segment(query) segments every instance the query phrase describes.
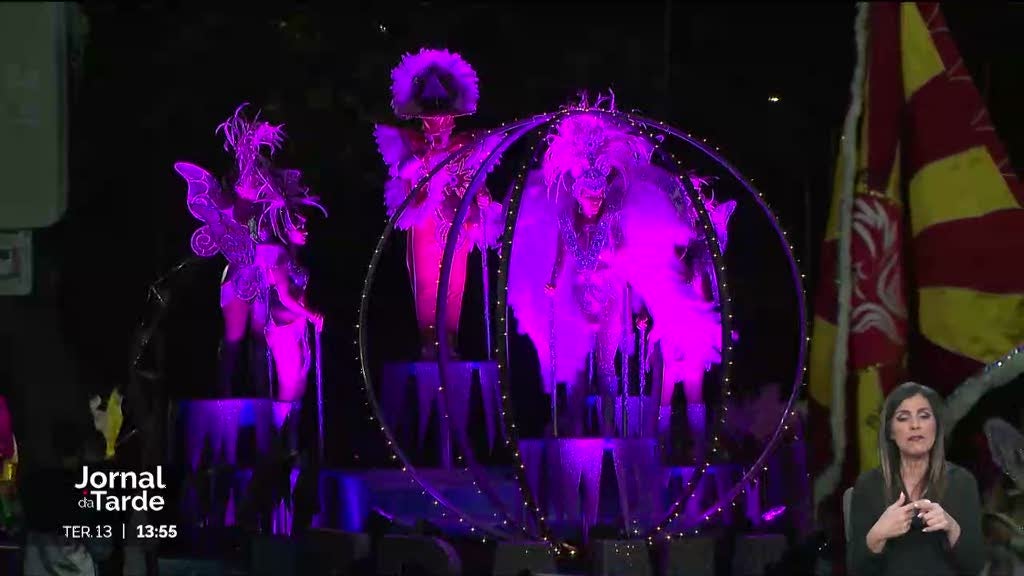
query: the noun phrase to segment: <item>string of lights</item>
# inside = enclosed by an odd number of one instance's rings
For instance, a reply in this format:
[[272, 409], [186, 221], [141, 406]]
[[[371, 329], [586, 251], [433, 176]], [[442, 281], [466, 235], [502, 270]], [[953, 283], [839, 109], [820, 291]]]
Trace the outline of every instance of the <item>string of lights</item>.
[[411, 482], [420, 486], [424, 495], [429, 494], [433, 499], [436, 506], [442, 506], [457, 517], [459, 521], [470, 525], [474, 533], [478, 527], [482, 532], [497, 538], [508, 538], [508, 533], [485, 523], [474, 520], [449, 501], [437, 490], [427, 482], [423, 481], [416, 469], [401, 448], [385, 418], [376, 396], [369, 366], [368, 333], [369, 297], [380, 261], [398, 221], [402, 214], [433, 178], [452, 162], [466, 156], [481, 142], [490, 137], [509, 132], [546, 116], [542, 115], [534, 118], [507, 123], [480, 136], [476, 143], [466, 145], [450, 153], [427, 173], [412, 189], [403, 202], [388, 220], [371, 257], [360, 298], [355, 344], [358, 352], [356, 359], [359, 363], [366, 398], [365, 405], [370, 414], [370, 422], [375, 421], [386, 439], [387, 446], [392, 452], [391, 459], [402, 462], [402, 472], [408, 473]]

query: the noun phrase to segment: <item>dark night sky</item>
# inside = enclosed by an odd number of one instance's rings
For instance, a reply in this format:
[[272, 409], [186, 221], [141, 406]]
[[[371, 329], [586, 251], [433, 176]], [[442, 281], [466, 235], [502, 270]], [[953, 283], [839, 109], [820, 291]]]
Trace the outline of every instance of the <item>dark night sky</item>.
[[[385, 221], [380, 192], [385, 172], [371, 139], [372, 122], [391, 121], [388, 74], [403, 53], [424, 45], [460, 51], [475, 67], [481, 80], [480, 112], [461, 126], [482, 127], [557, 108], [580, 90], [614, 89], [621, 109], [636, 109], [709, 139], [762, 190], [790, 232], [800, 257], [817, 253], [829, 199], [834, 146], [845, 110], [853, 61], [853, 6], [829, 3], [700, 6], [629, 3], [508, 5], [380, 2], [361, 11], [343, 2], [305, 7], [174, 8], [151, 2], [132, 7], [85, 3], [90, 28], [72, 102], [72, 204], [61, 230], [65, 302], [72, 341], [80, 359], [83, 387], [104, 390], [125, 378], [131, 329], [140, 314], [147, 284], [188, 254], [188, 239], [196, 226], [184, 207], [185, 186], [171, 169], [174, 161], [187, 159], [221, 173], [230, 161], [213, 129], [243, 101], [253, 102], [271, 122], [284, 122], [290, 137], [280, 159], [301, 170], [332, 213], [328, 226], [315, 227], [310, 257], [315, 278], [312, 297], [328, 314], [326, 340], [336, 360], [324, 366], [328, 381], [336, 390], [333, 400], [336, 421], [364, 421], [350, 338], [366, 263]], [[1017, 104], [1024, 100], [1024, 50], [1011, 34], [1024, 20], [1020, 5], [974, 3], [947, 7], [947, 18], [1018, 168], [1024, 157], [1024, 120]], [[758, 291], [785, 290], [778, 268], [752, 253], [731, 259], [762, 338], [793, 338], [782, 313], [758, 298]], [[752, 378], [786, 373], [785, 363], [760, 370], [757, 357], [746, 370]], [[399, 262], [392, 260], [390, 277], [401, 279]], [[812, 281], [813, 265], [803, 264]]]

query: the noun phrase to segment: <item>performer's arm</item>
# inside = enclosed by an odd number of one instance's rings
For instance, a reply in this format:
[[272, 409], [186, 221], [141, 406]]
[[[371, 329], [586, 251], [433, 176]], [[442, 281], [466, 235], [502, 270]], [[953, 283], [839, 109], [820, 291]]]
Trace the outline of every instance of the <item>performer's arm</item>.
[[306, 319], [315, 325], [319, 331], [322, 327], [323, 317], [310, 309], [297, 299], [293, 295], [290, 289], [291, 283], [287, 265], [280, 265], [273, 268], [273, 284], [276, 289], [279, 300], [284, 307], [294, 313]]

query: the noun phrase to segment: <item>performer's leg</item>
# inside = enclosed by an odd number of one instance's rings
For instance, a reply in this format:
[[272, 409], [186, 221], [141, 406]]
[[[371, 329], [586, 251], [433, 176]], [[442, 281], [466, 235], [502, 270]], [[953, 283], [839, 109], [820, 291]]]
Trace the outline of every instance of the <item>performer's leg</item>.
[[454, 355], [458, 356], [458, 334], [467, 274], [468, 261], [470, 252], [473, 245], [467, 241], [462, 241], [456, 250], [451, 268], [447, 297], [447, 306], [444, 320], [450, 347]]
[[272, 353], [278, 381], [275, 397], [278, 402], [298, 402], [304, 394], [307, 383], [310, 364], [310, 356], [306, 339], [306, 320], [298, 319], [289, 324], [283, 325], [272, 325], [266, 332], [267, 343]]
[[621, 340], [621, 322], [608, 321], [597, 334], [594, 361], [602, 406], [601, 433], [605, 438], [615, 436], [615, 414], [619, 399], [619, 384], [615, 366], [615, 356]]
[[567, 384], [566, 393], [566, 406], [564, 411], [565, 415], [566, 429], [564, 435], [570, 437], [580, 437], [584, 436], [586, 423], [588, 419], [587, 403], [586, 403], [589, 390], [589, 372], [585, 367], [578, 375], [574, 382]]
[[267, 323], [268, 310], [265, 302], [257, 299], [251, 307], [250, 317], [248, 371], [249, 381], [247, 387], [247, 393], [254, 397], [269, 397], [269, 379], [270, 364], [268, 360], [268, 350], [265, 332]]
[[287, 454], [292, 454], [298, 452], [298, 447], [301, 418], [301, 400], [294, 401], [275, 401], [273, 405], [274, 421], [275, 429], [279, 432], [282, 444], [283, 451]]
[[217, 394], [223, 397], [230, 397], [232, 392], [232, 381], [237, 368], [238, 358], [248, 325], [249, 317], [249, 303], [234, 297], [222, 299], [222, 311], [224, 323], [224, 335], [221, 347], [217, 380]]
[[280, 432], [285, 453], [290, 454], [298, 454], [301, 419], [301, 403], [307, 384], [311, 360], [311, 356], [307, 339], [307, 322], [303, 319], [298, 319], [289, 324], [283, 325], [271, 324], [266, 332], [267, 344], [272, 353], [278, 381], [274, 400], [275, 425]]
[[[671, 411], [671, 404], [675, 386], [681, 384], [684, 388], [686, 409], [682, 417], [686, 424], [689, 434], [686, 439], [693, 448], [693, 453], [684, 446], [684, 458], [703, 456], [706, 440], [705, 436], [706, 428], [706, 407], [703, 401], [703, 367], [693, 365], [683, 360], [665, 360], [664, 380], [665, 384], [662, 393], [662, 403], [663, 417], [666, 421], [662, 424], [662, 433], [668, 434], [670, 429], [667, 419]], [[667, 446], [669, 438], [665, 436]]]
[[705, 454], [706, 440], [706, 407], [703, 401], [703, 371], [698, 367], [688, 366], [683, 373], [683, 383], [686, 399], [687, 414], [686, 414], [694, 449], [694, 457], [701, 458]]
[[414, 297], [416, 317], [420, 335], [421, 353], [424, 360], [430, 360], [435, 358], [436, 329], [434, 325], [436, 320], [436, 305], [442, 248], [435, 237], [436, 222], [431, 219], [409, 230], [407, 237], [407, 265]]
[[663, 351], [659, 345], [658, 351], [658, 355], [662, 369], [660, 371], [660, 378], [662, 379], [660, 404], [663, 408], [671, 406], [673, 395], [674, 397], [676, 383], [678, 382], [676, 373], [673, 369], [675, 363], [665, 359]]
[[289, 454], [297, 454], [300, 449], [300, 437], [302, 422], [302, 399], [292, 402], [289, 416], [286, 422], [285, 438], [286, 448]]
[[672, 412], [672, 397], [675, 389], [674, 384], [667, 376], [666, 365], [660, 344], [657, 344], [651, 355], [652, 398], [658, 398], [657, 412], [655, 416], [657, 436], [662, 446], [668, 448], [670, 444], [671, 418]]

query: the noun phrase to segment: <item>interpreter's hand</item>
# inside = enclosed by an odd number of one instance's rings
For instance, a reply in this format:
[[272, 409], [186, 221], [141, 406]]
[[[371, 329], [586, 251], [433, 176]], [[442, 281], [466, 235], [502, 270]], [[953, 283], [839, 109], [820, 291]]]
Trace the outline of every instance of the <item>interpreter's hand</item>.
[[914, 502], [917, 514], [923, 521], [925, 525], [922, 532], [932, 532], [943, 531], [947, 532], [953, 529], [957, 522], [944, 510], [940, 504], [926, 499], [922, 499]]
[[908, 503], [905, 494], [901, 493], [899, 498], [885, 510], [871, 530], [882, 540], [886, 540], [900, 536], [908, 532], [916, 512], [915, 503]]

